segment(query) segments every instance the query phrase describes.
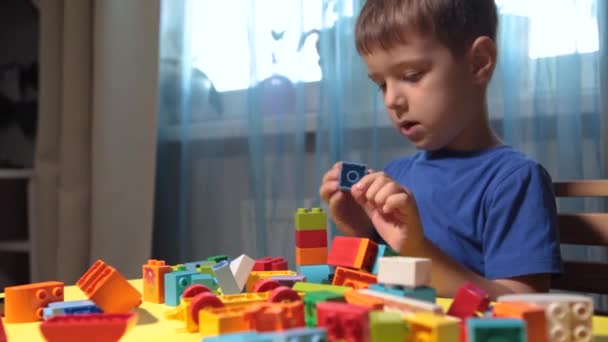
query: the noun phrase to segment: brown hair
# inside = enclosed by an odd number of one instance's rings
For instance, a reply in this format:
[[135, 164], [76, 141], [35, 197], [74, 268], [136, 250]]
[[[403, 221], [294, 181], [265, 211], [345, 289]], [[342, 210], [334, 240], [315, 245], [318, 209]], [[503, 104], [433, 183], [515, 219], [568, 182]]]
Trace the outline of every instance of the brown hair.
[[495, 40], [498, 22], [497, 10], [495, 0], [367, 0], [361, 11], [356, 23], [356, 47], [360, 55], [370, 54], [377, 49], [389, 50], [398, 44], [406, 43], [406, 33], [427, 34], [433, 35], [443, 44], [451, 50], [454, 55], [459, 56], [463, 54], [471, 43], [478, 37], [485, 36]]

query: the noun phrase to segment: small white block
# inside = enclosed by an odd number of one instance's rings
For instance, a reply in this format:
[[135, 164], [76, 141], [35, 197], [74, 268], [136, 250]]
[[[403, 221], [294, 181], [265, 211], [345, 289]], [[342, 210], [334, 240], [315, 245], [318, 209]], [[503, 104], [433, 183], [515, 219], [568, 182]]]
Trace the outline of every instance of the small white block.
[[408, 257], [392, 256], [390, 257], [381, 257], [379, 260], [378, 279], [378, 283], [389, 285], [397, 285], [414, 288], [417, 287], [430, 285], [431, 271], [431, 260], [427, 258], [418, 258]]
[[230, 268], [236, 280], [237, 284], [242, 291], [245, 286], [251, 272], [255, 264], [256, 261], [244, 254], [243, 254], [235, 259], [230, 263]]
[[234, 294], [242, 292], [239, 288], [235, 278], [230, 269], [230, 266], [226, 260], [216, 264], [212, 267], [216, 278], [220, 288], [222, 294]]

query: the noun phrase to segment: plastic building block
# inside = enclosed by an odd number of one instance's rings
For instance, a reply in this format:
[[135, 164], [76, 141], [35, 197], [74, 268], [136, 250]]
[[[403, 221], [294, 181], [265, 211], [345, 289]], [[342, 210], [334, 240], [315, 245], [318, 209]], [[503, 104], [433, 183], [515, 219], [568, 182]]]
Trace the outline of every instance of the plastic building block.
[[525, 320], [527, 331], [527, 342], [548, 342], [547, 324], [544, 307], [524, 302], [496, 302], [493, 307], [493, 313], [494, 317], [503, 318], [515, 318]]
[[192, 285], [191, 277], [198, 273], [195, 271], [179, 271], [175, 272], [172, 272], [165, 274], [165, 304], [169, 306], [175, 306], [179, 305], [180, 297], [185, 289], [191, 285]]
[[442, 307], [436, 304], [416, 299], [397, 296], [368, 289], [360, 289], [355, 291], [357, 291], [364, 295], [375, 297], [382, 300], [384, 304], [384, 310], [399, 311], [405, 314], [424, 312], [434, 313], [440, 315], [444, 313]]
[[282, 331], [267, 333], [259, 334], [259, 338], [268, 338], [268, 341], [277, 342], [323, 342], [327, 341], [326, 333], [325, 329], [317, 328], [295, 328]]
[[241, 332], [249, 330], [249, 326], [244, 317], [247, 306], [234, 306], [230, 307], [215, 308], [204, 310], [200, 310], [198, 313], [199, 331], [202, 337], [214, 336], [229, 333]]
[[410, 327], [410, 335], [409, 340], [413, 341], [438, 342], [459, 342], [460, 336], [460, 320], [453, 317], [438, 315], [426, 312], [423, 312], [412, 315], [408, 315], [404, 317]]
[[218, 263], [213, 266], [213, 270], [220, 288], [222, 294], [233, 294], [240, 293], [241, 289], [238, 284], [236, 279], [230, 268], [230, 265], [225, 260]]
[[38, 321], [43, 319], [43, 308], [52, 302], [64, 301], [64, 283], [56, 281], [49, 281], [47, 282], [35, 283], [4, 288], [5, 295], [4, 302], [5, 300], [4, 314], [6, 323], [21, 323]]
[[367, 308], [374, 310], [382, 310], [384, 306], [384, 301], [381, 299], [367, 295], [361, 293], [353, 289], [348, 291], [344, 293], [344, 297], [347, 303]]
[[469, 342], [486, 342], [495, 341], [526, 342], [526, 329], [524, 321], [518, 319], [498, 318], [470, 318], [466, 320], [467, 332], [467, 338]]
[[429, 285], [431, 276], [431, 260], [426, 258], [422, 258], [402, 257], [398, 256], [396, 257], [383, 257], [379, 259], [378, 283], [390, 285], [398, 285], [412, 288]]
[[203, 338], [202, 342], [251, 342], [249, 341], [258, 342], [272, 342], [268, 339], [261, 338], [257, 332], [253, 331], [246, 331], [242, 332], [225, 334], [219, 336], [207, 337]]
[[252, 292], [254, 285], [260, 280], [267, 279], [278, 276], [296, 276], [297, 274], [296, 272], [288, 270], [282, 270], [280, 271], [259, 271], [251, 272], [247, 281], [246, 286], [246, 292]]
[[201, 261], [196, 261], [184, 263], [185, 269], [185, 270], [194, 271], [198, 270], [198, 268], [202, 265], [209, 265], [211, 266], [216, 263], [214, 261], [204, 260], [199, 260]]
[[181, 271], [185, 271], [187, 270], [185, 265], [183, 264], [177, 264], [179, 265], [175, 265], [171, 266], [171, 271], [174, 272]]
[[271, 265], [271, 270], [276, 271], [284, 270], [288, 270], [288, 262], [285, 258], [281, 257], [275, 257], [277, 258], [273, 258]]
[[336, 286], [327, 284], [323, 284], [304, 282], [296, 282], [292, 288], [294, 290], [299, 292], [303, 292], [326, 291], [336, 293], [342, 295], [347, 291], [353, 289], [345, 286]]
[[377, 252], [377, 244], [369, 239], [352, 237], [337, 236], [333, 239], [327, 260], [327, 264], [334, 266], [339, 266], [351, 268], [359, 270], [361, 269], [370, 270], [373, 265]]
[[317, 325], [316, 304], [319, 302], [329, 301], [344, 302], [344, 296], [333, 292], [325, 291], [315, 291], [306, 293], [304, 298], [305, 310], [305, 319], [307, 327], [313, 327]]
[[380, 258], [385, 257], [398, 256], [400, 255], [391, 249], [391, 248], [384, 244], [378, 244], [378, 250], [376, 258], [372, 267], [371, 273], [377, 275], [378, 273], [379, 264], [378, 262]]
[[93, 302], [89, 300], [79, 300], [77, 301], [55, 302], [49, 303], [47, 307], [43, 309], [43, 319], [46, 320], [56, 315], [77, 314], [102, 313], [102, 310]]
[[88, 298], [94, 302], [102, 309], [104, 313], [126, 313], [139, 306], [142, 301], [142, 296], [124, 277], [112, 267], [106, 264], [102, 261], [98, 259], [89, 269], [77, 282], [77, 286], [86, 294]]
[[253, 288], [253, 292], [267, 292], [272, 290], [278, 287], [282, 286], [278, 281], [271, 279], [264, 279], [255, 284]]
[[220, 263], [221, 261], [225, 261], [230, 262], [230, 260], [228, 256], [224, 255], [214, 255], [216, 256], [211, 256], [206, 259], [209, 261], [211, 261], [215, 263]]
[[[187, 332], [195, 332], [199, 330], [198, 322], [194, 320], [199, 316], [198, 315], [192, 316], [193, 311], [197, 312], [202, 309], [206, 309], [216, 307], [223, 307], [223, 304], [219, 298], [210, 293], [208, 288], [200, 284], [196, 284], [188, 287], [183, 293], [179, 306], [165, 313], [165, 318], [172, 320], [177, 320], [185, 322]], [[208, 294], [204, 296], [203, 294]]]
[[486, 291], [471, 282], [465, 282], [458, 290], [450, 307], [447, 314], [451, 316], [457, 317], [463, 320], [470, 317], [476, 317], [481, 313], [487, 310], [489, 306], [489, 297]]
[[306, 230], [325, 230], [327, 227], [327, 216], [325, 212], [320, 208], [315, 208], [309, 209], [303, 208], [299, 208], [296, 212], [294, 217], [295, 231]]
[[308, 248], [327, 247], [327, 232], [326, 228], [321, 230], [302, 230], [296, 231], [295, 241], [296, 243], [296, 247], [303, 248]]
[[221, 295], [217, 297], [227, 306], [240, 306], [247, 305], [259, 302], [267, 301], [269, 296], [269, 292], [261, 292], [257, 293], [254, 292], [250, 293], [239, 293], [237, 294]]
[[381, 284], [370, 284], [368, 289], [372, 290], [382, 292], [399, 296], [417, 299], [433, 303], [437, 302], [436, 301], [436, 291], [434, 288], [425, 286], [421, 287], [414, 288], [410, 288], [397, 286], [388, 286]]
[[219, 285], [214, 277], [211, 276], [207, 274], [202, 274], [196, 273], [190, 275], [190, 282], [192, 285], [197, 284], [203, 285], [210, 289], [210, 290], [216, 294], [219, 294]]
[[6, 333], [5, 331], [3, 321], [1, 316], [0, 318], [0, 342], [7, 342], [7, 338]]
[[288, 287], [281, 286], [270, 291], [268, 301], [271, 302], [277, 303], [289, 301], [298, 301], [302, 299], [297, 292]]
[[323, 283], [328, 281], [329, 275], [333, 272], [330, 265], [325, 264], [320, 265], [301, 265], [297, 267], [298, 273], [306, 277], [306, 281], [312, 283]]
[[102, 314], [62, 315], [52, 317], [40, 324], [40, 329], [47, 342], [71, 342], [94, 341], [102, 341], [106, 342], [117, 341], [130, 329], [137, 323], [137, 313], [110, 314], [104, 313]]
[[244, 289], [244, 288], [255, 263], [253, 259], [243, 253], [242, 255], [230, 262], [230, 269], [233, 274], [240, 292]]
[[406, 341], [406, 337], [408, 336], [408, 326], [404, 322], [401, 314], [395, 312], [373, 311], [370, 314], [370, 332], [371, 342], [401, 342]]
[[213, 262], [208, 262], [210, 263], [204, 263], [199, 265], [196, 269], [199, 273], [204, 274], [211, 275], [209, 276], [215, 277], [215, 274], [213, 270], [213, 266], [217, 263]]
[[323, 264], [327, 262], [327, 247], [309, 248], [302, 248], [296, 247], [296, 265], [314, 265]]
[[260, 332], [283, 330], [305, 326], [304, 311], [304, 306], [303, 302], [298, 300], [293, 302], [285, 303], [258, 303], [251, 306], [246, 310], [244, 318], [251, 329]]
[[285, 286], [292, 287], [297, 282], [304, 282], [306, 281], [306, 277], [302, 275], [299, 275], [295, 276], [274, 276], [269, 279], [278, 282], [281, 286]]
[[281, 257], [264, 257], [256, 260], [252, 271], [257, 271], [288, 270], [288, 262], [285, 258]]
[[340, 175], [339, 182], [339, 189], [347, 191], [350, 191], [351, 187], [367, 174], [368, 168], [366, 165], [349, 162], [342, 162]]
[[355, 269], [370, 271], [375, 261], [377, 255], [378, 247], [377, 243], [369, 239], [361, 239], [361, 241], [357, 254], [355, 261]]
[[348, 286], [357, 289], [364, 288], [368, 288], [370, 284], [373, 284], [377, 282], [377, 279], [375, 275], [362, 271], [358, 271], [345, 268], [341, 267], [337, 267], [333, 280], [332, 285], [343, 286]]
[[334, 341], [340, 339], [344, 339], [347, 341], [358, 342], [369, 341], [370, 334], [369, 331], [369, 309], [345, 303], [327, 302], [319, 302], [317, 305], [317, 316], [318, 326], [327, 329], [327, 336], [330, 341]]
[[164, 303], [165, 299], [164, 300], [165, 291], [164, 287], [165, 279], [165, 274], [171, 272], [171, 266], [165, 264], [165, 261], [152, 259], [148, 259], [148, 263], [142, 266], [143, 292], [143, 300], [155, 303]]

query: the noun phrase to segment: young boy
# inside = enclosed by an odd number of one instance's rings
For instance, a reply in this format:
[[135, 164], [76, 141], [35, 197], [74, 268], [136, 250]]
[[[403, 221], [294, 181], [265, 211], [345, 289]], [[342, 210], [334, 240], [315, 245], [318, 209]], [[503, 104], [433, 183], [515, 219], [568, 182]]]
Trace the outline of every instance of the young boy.
[[394, 160], [385, 167], [384, 172], [371, 172], [354, 185], [350, 193], [338, 190], [340, 162], [327, 172], [320, 187], [320, 196], [328, 204], [331, 217], [343, 234], [382, 239], [394, 250], [405, 256], [431, 258], [433, 263], [431, 284], [441, 296], [453, 296], [463, 282], [472, 281], [487, 290], [492, 300], [504, 293], [548, 291], [550, 284], [550, 274], [561, 272], [561, 261], [556, 223], [556, 207], [550, 177], [540, 165], [500, 141], [489, 126], [486, 98], [486, 89], [493, 73], [497, 56], [496, 38], [497, 10], [493, 0], [367, 0], [356, 23], [356, 46], [368, 69], [370, 79], [381, 88], [389, 117], [396, 129], [420, 150], [415, 155]]

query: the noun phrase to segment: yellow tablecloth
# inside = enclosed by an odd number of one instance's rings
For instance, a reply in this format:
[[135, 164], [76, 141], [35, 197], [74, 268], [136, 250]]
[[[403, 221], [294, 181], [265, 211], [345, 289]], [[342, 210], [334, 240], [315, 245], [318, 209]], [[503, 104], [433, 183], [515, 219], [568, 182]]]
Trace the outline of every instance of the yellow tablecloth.
[[[170, 307], [163, 304], [157, 304], [144, 302], [138, 310], [139, 317], [137, 325], [127, 333], [121, 341], [126, 342], [151, 342], [155, 341], [188, 342], [201, 342], [201, 337], [196, 333], [189, 333], [185, 331], [183, 322], [167, 320], [164, 318], [164, 314]], [[10, 342], [33, 342], [44, 341], [39, 329], [39, 323], [5, 324], [5, 328]], [[608, 317], [594, 317], [594, 327], [595, 341], [600, 342], [608, 342]], [[70, 286], [65, 288], [65, 300], [75, 300], [86, 299], [83, 293], [75, 286]], [[137, 289], [141, 291], [143, 282], [139, 279], [130, 281]], [[450, 301], [446, 299], [439, 299], [438, 303], [446, 309], [449, 305]]]

